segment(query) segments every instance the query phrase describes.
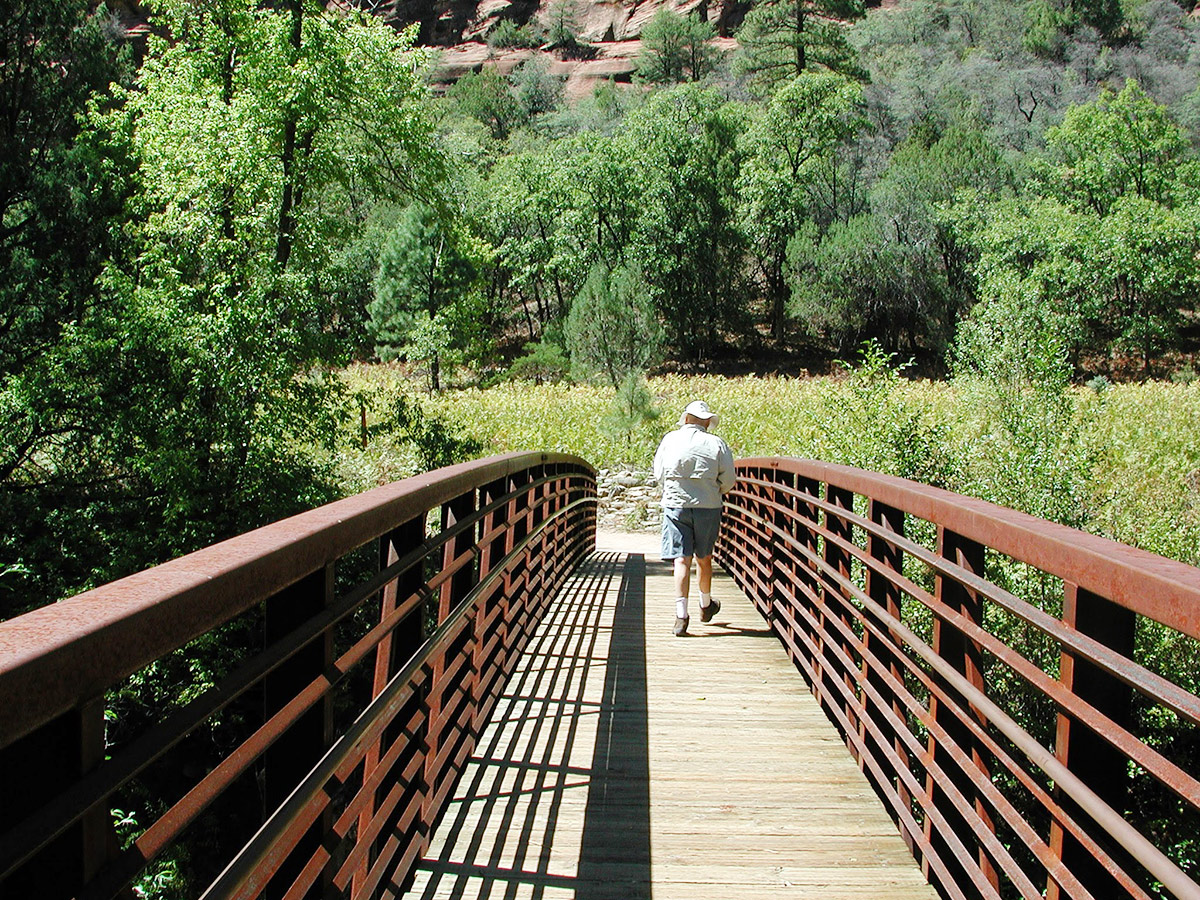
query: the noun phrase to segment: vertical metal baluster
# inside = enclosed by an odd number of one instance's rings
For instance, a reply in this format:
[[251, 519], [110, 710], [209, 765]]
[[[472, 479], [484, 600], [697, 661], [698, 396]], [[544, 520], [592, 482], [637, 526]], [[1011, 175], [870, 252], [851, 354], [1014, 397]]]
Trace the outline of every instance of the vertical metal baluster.
[[[904, 685], [904, 671], [897, 657], [902, 645], [898, 635], [889, 628], [889, 641], [869, 633], [866, 638], [866, 650], [888, 669], [893, 678]], [[868, 569], [866, 577], [866, 593], [898, 620], [902, 617], [902, 593], [887, 577]], [[903, 552], [883, 538], [872, 534], [868, 539], [868, 554], [878, 560], [889, 570], [903, 574]], [[902, 538], [905, 528], [905, 514], [872, 498], [869, 505], [869, 519]], [[868, 667], [864, 659], [864, 679], [890, 704], [892, 713], [902, 723], [907, 721], [907, 712], [899, 697], [889, 688], [881, 673]], [[906, 808], [911, 808], [911, 797], [901, 778], [890, 778], [890, 784]], [[893, 728], [883, 710], [874, 709], [871, 714], [874, 721], [885, 734]], [[893, 749], [902, 761], [908, 759], [908, 750], [898, 734], [894, 738]], [[914, 838], [901, 820], [899, 827], [911, 853], [914, 849]], [[885, 755], [881, 752], [877, 754], [881, 767], [887, 767]], [[873, 739], [867, 737], [867, 746], [871, 748]]]
[[[985, 691], [980, 647], [952, 626], [935, 617], [933, 628], [933, 649], [978, 688]], [[981, 748], [958, 717], [947, 704], [966, 707], [965, 700], [953, 693], [944, 702], [935, 692], [930, 699], [930, 714], [956, 744], [971, 755], [973, 765], [987, 775], [988, 767]], [[984, 575], [985, 547], [938, 525], [938, 554], [975, 574]], [[983, 828], [995, 831], [990, 815], [969, 778], [931, 735], [929, 748], [931, 756], [968, 800], [972, 798]], [[957, 581], [939, 573], [936, 586], [936, 598], [977, 624], [983, 623], [982, 600]], [[926, 788], [927, 801], [939, 809], [955, 834], [965, 837], [977, 832], [951, 804], [940, 786], [929, 775]], [[966, 873], [967, 861], [957, 860], [941, 836], [933, 830], [930, 817], [926, 817], [926, 836], [952, 872], [961, 872], [956, 879], [968, 896], [978, 895]], [[999, 876], [980, 844], [975, 861], [986, 880], [996, 887]], [[972, 842], [964, 840], [969, 850]], [[927, 860], [924, 868], [929, 875]]]
[[[1124, 812], [1129, 790], [1129, 777], [1127, 757], [1086, 725], [1060, 711], [1056, 724], [1055, 755], [1116, 811]], [[1111, 648], [1126, 658], [1133, 658], [1137, 616], [1132, 611], [1068, 582], [1064, 584], [1063, 623]], [[1060, 682], [1077, 696], [1122, 727], [1131, 728], [1133, 689], [1116, 677], [1065, 650], [1060, 655]], [[1115, 896], [1121, 889], [1100, 862], [1074, 838], [1065, 832], [1059, 820], [1052, 820], [1049, 837], [1050, 848], [1095, 897]], [[1127, 855], [1096, 830], [1092, 833], [1119, 864], [1130, 866]], [[1077, 822], [1087, 820], [1060, 791], [1055, 797]], [[1047, 900], [1057, 900], [1064, 894], [1052, 879], [1047, 883]]]
[[[853, 659], [854, 652], [851, 646], [830, 621], [837, 619], [849, 626], [851, 619], [841, 588], [830, 578], [826, 578], [822, 598], [819, 640], [824, 663], [824, 702], [832, 705], [840, 702], [841, 692], [833, 685], [838, 676], [845, 683], [853, 685], [854, 673], [845, 670], [834, 649], [838, 645]], [[827, 537], [824, 542], [823, 558], [826, 564], [844, 578], [850, 578], [852, 557]], [[847, 541], [852, 539], [852, 528], [846, 519], [827, 510], [824, 517], [825, 528], [830, 533]], [[829, 504], [849, 510], [853, 508], [853, 493], [831, 485], [826, 485], [826, 500]], [[848, 701], [843, 707], [852, 728], [857, 719], [857, 712]], [[850, 753], [857, 758], [857, 752], [849, 741]]]

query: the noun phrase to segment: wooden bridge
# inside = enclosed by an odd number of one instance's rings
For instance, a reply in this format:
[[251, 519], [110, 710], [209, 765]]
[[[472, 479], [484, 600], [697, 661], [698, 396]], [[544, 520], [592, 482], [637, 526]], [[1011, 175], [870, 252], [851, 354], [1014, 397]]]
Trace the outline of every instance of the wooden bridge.
[[802, 460], [741, 460], [718, 544], [720, 615], [674, 638], [671, 574], [642, 536], [595, 535], [595, 472], [574, 456], [517, 453], [442, 470], [329, 505], [0, 625], [0, 886], [0, 898], [216, 897], [592, 898], [897, 897], [1199, 897], [1200, 699], [1176, 682], [1173, 661], [1192, 659], [1200, 643], [1200, 570], [990, 505], [886, 476]]

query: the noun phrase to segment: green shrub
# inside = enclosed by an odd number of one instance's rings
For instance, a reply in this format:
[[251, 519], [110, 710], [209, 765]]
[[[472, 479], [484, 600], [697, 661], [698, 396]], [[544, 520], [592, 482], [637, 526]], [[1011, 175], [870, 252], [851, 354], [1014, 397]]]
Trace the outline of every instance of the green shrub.
[[528, 26], [519, 26], [511, 20], [502, 19], [492, 28], [487, 37], [488, 46], [497, 49], [533, 49], [542, 45], [542, 35]]

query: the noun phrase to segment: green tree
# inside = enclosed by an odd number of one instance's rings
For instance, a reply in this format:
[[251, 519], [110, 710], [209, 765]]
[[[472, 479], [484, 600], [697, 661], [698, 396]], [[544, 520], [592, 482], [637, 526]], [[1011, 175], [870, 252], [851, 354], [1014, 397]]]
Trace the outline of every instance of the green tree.
[[140, 165], [141, 192], [136, 209], [138, 255], [133, 268], [113, 273], [109, 284], [130, 303], [149, 330], [164, 330], [159, 357], [180, 372], [166, 383], [194, 412], [162, 446], [191, 447], [201, 483], [217, 503], [247, 476], [246, 466], [286, 454], [290, 435], [310, 433], [323, 391], [321, 378], [296, 378], [342, 360], [356, 345], [345, 340], [344, 322], [362, 321], [362, 307], [338, 308], [330, 251], [354, 237], [371, 205], [433, 188], [427, 180], [440, 172], [423, 106], [424, 91], [405, 38], [371, 17], [328, 14], [319, 4], [289, 2], [272, 11], [248, 0], [220, 0], [200, 6], [187, 2], [164, 3], [161, 22], [174, 37], [171, 43], [153, 41], [136, 90], [130, 92], [115, 130], [127, 128]]
[[63, 326], [86, 317], [97, 296], [93, 284], [105, 257], [119, 236], [112, 224], [122, 209], [126, 167], [122, 159], [97, 159], [95, 144], [79, 132], [88, 102], [95, 94], [103, 103], [110, 82], [125, 80], [131, 68], [113, 29], [107, 28], [103, 11], [88, 14], [92, 4], [79, 0], [48, 4], [25, 0], [8, 0], [0, 13], [0, 60], [5, 72], [0, 102], [0, 376], [17, 375], [59, 340]]
[[565, 379], [570, 367], [570, 360], [560, 345], [548, 340], [525, 343], [523, 348], [524, 354], [516, 359], [504, 374], [504, 378], [510, 380], [532, 380], [539, 385], [545, 382], [556, 383]]
[[553, 111], [562, 103], [564, 91], [564, 78], [552, 73], [547, 58], [539, 54], [531, 57], [514, 70], [512, 77], [514, 92], [526, 118], [530, 119]]
[[1041, 193], [1057, 198], [1077, 209], [1087, 208], [1104, 217], [1118, 199], [1131, 195], [1171, 207], [1192, 194], [1200, 170], [1191, 155], [1187, 137], [1165, 107], [1148, 96], [1138, 82], [1129, 79], [1119, 94], [1105, 89], [1095, 101], [1070, 107], [1061, 125], [1053, 126], [1046, 131], [1047, 153], [1036, 168]]
[[411, 357], [428, 363], [430, 390], [439, 391], [441, 363], [448, 350], [463, 343], [460, 329], [453, 328], [455, 307], [467, 302], [477, 277], [477, 268], [464, 238], [437, 210], [425, 204], [413, 203], [404, 213], [382, 248], [375, 284], [375, 299], [370, 305], [371, 331], [382, 356], [406, 351]]
[[857, 55], [846, 39], [845, 30], [846, 23], [862, 18], [865, 12], [861, 0], [767, 0], [752, 6], [736, 36], [743, 49], [738, 68], [765, 92], [769, 93], [778, 84], [800, 75], [814, 66], [826, 68], [854, 78], [865, 78], [865, 73], [857, 63]]
[[612, 270], [598, 264], [592, 271], [572, 304], [566, 327], [567, 341], [575, 371], [585, 377], [600, 375], [617, 391], [630, 375], [643, 376], [648, 367], [657, 362], [662, 346], [662, 330], [640, 273], [628, 268]]
[[[687, 359], [702, 360], [716, 344], [722, 329], [739, 328], [744, 313], [739, 286], [742, 243], [736, 224], [735, 197], [729, 186], [737, 181], [740, 160], [737, 141], [744, 124], [736, 106], [724, 103], [716, 91], [696, 85], [682, 85], [657, 93], [628, 117], [623, 130], [593, 162], [596, 170], [606, 174], [594, 184], [607, 187], [596, 201], [632, 204], [630, 218], [604, 214], [594, 222], [620, 261], [639, 266], [657, 311], [677, 352]], [[628, 194], [632, 174], [640, 173], [641, 194]], [[627, 238], [616, 228], [630, 227]], [[605, 209], [598, 203], [591, 208], [595, 213]]]
[[599, 263], [592, 270], [572, 305], [566, 325], [566, 333], [573, 371], [583, 377], [599, 376], [614, 389], [614, 398], [600, 424], [602, 431], [624, 442], [626, 453], [633, 453], [633, 435], [641, 427], [656, 420], [659, 415], [645, 381], [646, 369], [658, 361], [663, 344], [662, 330], [640, 273], [628, 267], [611, 270]]
[[1115, 44], [1123, 39], [1122, 31], [1126, 23], [1121, 3], [1117, 0], [1071, 0], [1070, 7], [1072, 14], [1080, 24], [1094, 28], [1109, 42]]
[[739, 223], [746, 237], [754, 269], [767, 303], [772, 333], [777, 341], [783, 338], [788, 287], [785, 270], [788, 243], [810, 214], [809, 189], [819, 163], [830, 158], [839, 144], [852, 136], [861, 125], [862, 88], [845, 77], [829, 72], [807, 72], [782, 84], [742, 139], [744, 158], [737, 185]]
[[487, 42], [490, 48], [505, 49], [533, 49], [538, 47], [542, 44], [541, 36], [532, 28], [520, 26], [510, 19], [500, 19], [487, 35]]
[[680, 15], [663, 6], [644, 27], [641, 33], [642, 48], [637, 61], [637, 75], [643, 81], [666, 84], [701, 80], [714, 68], [716, 55], [711, 42], [716, 32], [711, 24], [696, 17]]
[[630, 262], [640, 213], [644, 210], [638, 177], [638, 148], [629, 136], [630, 119], [625, 119], [618, 134], [610, 136], [583, 135], [561, 148], [571, 154], [570, 163], [561, 170], [566, 180], [559, 185], [558, 195], [566, 206], [560, 210], [565, 260], [569, 259], [578, 284], [597, 261], [613, 268]]
[[1153, 359], [1162, 352], [1179, 347], [1181, 329], [1196, 310], [1200, 286], [1200, 212], [1193, 204], [1176, 209], [1138, 197], [1125, 197], [1104, 219], [1098, 235], [1100, 252], [1095, 269], [1105, 287], [1120, 346], [1141, 356], [1143, 374], [1150, 375]]
[[0, 11], [0, 63], [4, 72], [0, 94], [0, 523], [0, 620], [59, 597], [85, 583], [105, 551], [81, 494], [101, 494], [112, 475], [88, 464], [91, 431], [104, 426], [94, 418], [100, 392], [94, 368], [106, 365], [104, 338], [105, 301], [96, 281], [110, 255], [121, 252], [124, 203], [132, 187], [133, 164], [122, 148], [109, 147], [85, 124], [90, 110], [111, 105], [110, 83], [127, 81], [132, 66], [104, 12], [81, 0], [49, 4], [11, 0]]
[[329, 498], [329, 475], [304, 449], [335, 440], [337, 383], [327, 369], [361, 346], [365, 304], [346, 263], [373, 207], [416, 191], [431, 192], [441, 169], [424, 111], [425, 88], [405, 39], [373, 18], [327, 14], [318, 3], [267, 8], [250, 0], [217, 0], [203, 5], [173, 0], [161, 4], [155, 24], [172, 36], [171, 43], [152, 37], [136, 89], [117, 88], [112, 102], [93, 104], [71, 148], [86, 163], [84, 185], [117, 187], [123, 166], [131, 171], [134, 188], [118, 227], [98, 215], [95, 226], [110, 230], [98, 246], [105, 257], [80, 268], [89, 286], [78, 294], [86, 314], [45, 310], [60, 320], [53, 348], [39, 350], [37, 365], [0, 386], [0, 412], [18, 439], [5, 447], [4, 520], [21, 524], [4, 538], [30, 575], [8, 582], [38, 602], [109, 579]]
[[518, 127], [528, 120], [528, 111], [522, 107], [507, 78], [489, 66], [477, 72], [469, 72], [457, 81], [448, 91], [448, 96], [453, 99], [462, 113], [478, 120], [486, 126], [495, 140], [504, 140]]
[[875, 339], [885, 351], [928, 352], [932, 356], [943, 347], [936, 342], [946, 304], [946, 288], [934, 256], [920, 246], [895, 240], [884, 221], [869, 213], [835, 224], [822, 236], [812, 227], [799, 231], [789, 245], [787, 264], [792, 288], [789, 311], [802, 322], [809, 333], [832, 341], [839, 355], [844, 355], [864, 340]]
[[954, 126], [938, 137], [927, 129], [917, 130], [893, 154], [869, 192], [869, 211], [844, 223], [835, 222], [825, 235], [815, 234], [800, 237], [791, 245], [790, 270], [794, 286], [791, 313], [809, 322], [810, 330], [834, 339], [842, 351], [865, 338], [877, 338], [887, 350], [910, 352], [939, 360], [952, 337], [959, 317], [975, 299], [973, 272], [975, 255], [970, 244], [963, 240], [951, 209], [956, 193], [969, 188], [980, 203], [1010, 192], [1012, 179], [1002, 158], [981, 132], [967, 126]]
[[1051, 59], [1059, 59], [1065, 56], [1074, 32], [1082, 27], [1094, 29], [1107, 44], [1115, 46], [1128, 38], [1125, 16], [1119, 0], [1036, 0], [1027, 8], [1027, 22], [1024, 38], [1024, 45], [1037, 55]]
[[640, 448], [635, 451], [634, 436], [638, 431], [655, 422], [662, 412], [656, 407], [643, 375], [631, 371], [621, 383], [608, 410], [600, 423], [601, 431], [623, 441], [627, 460], [631, 462], [641, 453]]
[[569, 138], [498, 159], [475, 190], [469, 192], [470, 219], [480, 238], [495, 251], [483, 280], [494, 304], [516, 310], [516, 316], [524, 322], [531, 342], [541, 339], [547, 329], [564, 318], [575, 288], [581, 282], [598, 251], [590, 224], [588, 177], [592, 138]]
[[547, 8], [543, 21], [548, 43], [553, 47], [561, 49], [572, 50], [578, 46], [578, 40], [577, 35], [579, 26], [575, 11], [569, 0], [557, 0]]
[[[1067, 347], [1069, 360], [1076, 366], [1085, 353], [1106, 355], [1113, 349], [1132, 351], [1141, 357], [1143, 372], [1148, 375], [1155, 355], [1177, 345], [1184, 310], [1194, 309], [1200, 277], [1200, 221], [1192, 208], [1177, 212], [1138, 197], [1121, 198], [1108, 216], [1073, 210], [1053, 198], [999, 204], [987, 212], [988, 220], [970, 236], [980, 253], [978, 272], [980, 303], [971, 313], [971, 320], [1008, 320], [1018, 324], [1031, 314], [1019, 308], [1033, 305]], [[1025, 346], [1031, 335], [1018, 329], [1010, 335], [992, 328], [1019, 348]]]
[[1046, 155], [1038, 162], [1028, 198], [990, 204], [966, 203], [957, 218], [979, 254], [978, 275], [981, 305], [971, 317], [984, 320], [1003, 308], [1015, 320], [1014, 304], [1035, 304], [1057, 319], [1055, 326], [1067, 342], [1071, 362], [1077, 365], [1085, 353], [1108, 354], [1115, 350], [1133, 351], [1141, 357], [1143, 373], [1149, 374], [1154, 356], [1177, 345], [1185, 313], [1195, 309], [1196, 284], [1200, 283], [1200, 233], [1193, 201], [1196, 168], [1178, 126], [1131, 81], [1119, 95], [1103, 94], [1097, 101], [1072, 108], [1061, 126], [1048, 130]]

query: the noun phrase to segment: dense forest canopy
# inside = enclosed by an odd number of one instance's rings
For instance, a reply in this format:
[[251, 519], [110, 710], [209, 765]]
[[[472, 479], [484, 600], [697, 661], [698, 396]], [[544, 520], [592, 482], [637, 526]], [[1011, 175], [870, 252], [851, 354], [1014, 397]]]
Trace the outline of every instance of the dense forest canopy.
[[369, 11], [304, 0], [158, 0], [145, 46], [131, 44], [110, 13], [83, 0], [8, 0], [0, 24], [0, 520], [0, 616], [12, 614], [322, 501], [352, 487], [336, 468], [339, 452], [383, 428], [407, 447], [414, 466], [434, 465], [476, 448], [414, 400], [400, 398], [367, 427], [368, 399], [338, 374], [349, 361], [401, 357], [422, 373], [430, 390], [503, 378], [597, 378], [617, 392], [614, 420], [633, 430], [647, 413], [646, 371], [737, 366], [791, 372], [856, 358], [864, 341], [930, 371], [1054, 384], [1190, 372], [1200, 285], [1200, 48], [1197, 18], [1172, 0], [913, 0], [868, 12], [853, 0], [758, 0], [723, 54], [704, 19], [663, 10], [645, 27], [634, 83], [608, 83], [569, 103], [548, 59], [588, 56], [565, 5], [521, 28], [502, 21], [488, 38], [497, 46], [541, 46], [508, 75], [489, 65], [447, 87], [430, 85], [435, 59]]

